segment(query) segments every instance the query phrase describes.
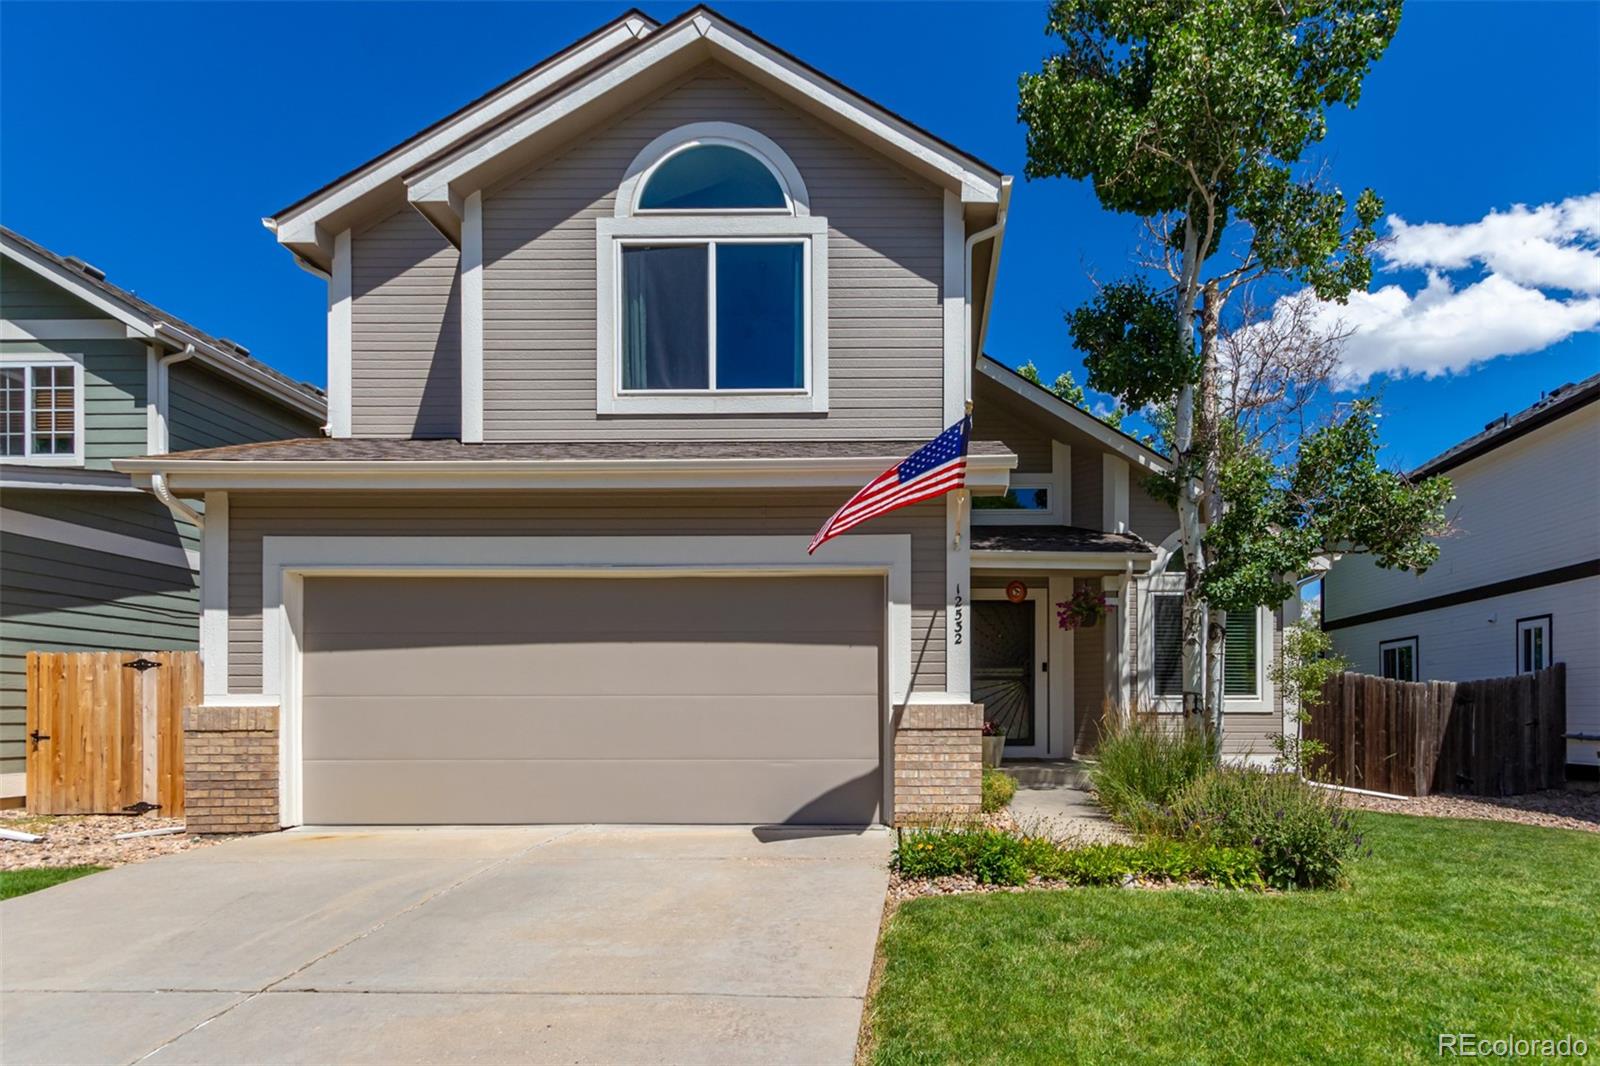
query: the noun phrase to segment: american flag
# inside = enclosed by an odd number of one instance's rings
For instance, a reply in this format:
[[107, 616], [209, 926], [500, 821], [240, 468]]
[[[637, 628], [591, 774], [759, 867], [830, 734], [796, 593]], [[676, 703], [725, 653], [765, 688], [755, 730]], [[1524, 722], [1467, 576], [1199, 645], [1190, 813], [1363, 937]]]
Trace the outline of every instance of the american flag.
[[826, 541], [887, 512], [964, 487], [971, 422], [967, 416], [934, 439], [866, 485], [848, 501], [817, 531], [808, 548], [809, 555]]

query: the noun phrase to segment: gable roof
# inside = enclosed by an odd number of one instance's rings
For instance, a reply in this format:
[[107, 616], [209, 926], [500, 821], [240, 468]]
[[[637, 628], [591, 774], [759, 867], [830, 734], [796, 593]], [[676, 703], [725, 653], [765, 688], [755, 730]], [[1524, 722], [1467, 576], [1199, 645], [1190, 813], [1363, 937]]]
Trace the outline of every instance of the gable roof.
[[127, 326], [129, 335], [150, 341], [172, 351], [182, 351], [192, 343], [197, 360], [250, 388], [320, 421], [326, 419], [326, 401], [322, 390], [308, 383], [296, 381], [250, 355], [247, 349], [232, 341], [215, 336], [159, 308], [132, 292], [108, 281], [104, 273], [77, 259], [61, 256], [9, 228], [0, 225], [0, 253]]
[[1539, 401], [1517, 413], [1504, 415], [1486, 425], [1483, 431], [1470, 437], [1424, 463], [1410, 474], [1411, 478], [1418, 479], [1443, 473], [1518, 439], [1532, 431], [1577, 411], [1600, 398], [1600, 373], [1576, 383], [1566, 383], [1545, 394]]
[[968, 203], [998, 204], [1004, 176], [995, 168], [864, 97], [706, 6], [697, 6], [661, 26], [634, 12], [622, 17], [490, 94], [486, 102], [471, 105], [357, 171], [264, 221], [290, 249], [317, 270], [328, 269], [333, 237], [358, 217], [358, 208], [409, 201], [453, 241], [458, 241], [463, 197], [501, 174], [536, 161], [539, 151], [565, 142], [590, 127], [599, 114], [711, 59], [719, 61], [820, 119], [841, 128], [912, 169], [961, 194]]
[[1033, 382], [985, 353], [977, 361], [976, 370], [982, 377], [999, 385], [1013, 395], [1031, 404], [1047, 415], [1093, 437], [1136, 466], [1148, 470], [1170, 470], [1171, 460], [1087, 411], [1062, 400], [1044, 386]]

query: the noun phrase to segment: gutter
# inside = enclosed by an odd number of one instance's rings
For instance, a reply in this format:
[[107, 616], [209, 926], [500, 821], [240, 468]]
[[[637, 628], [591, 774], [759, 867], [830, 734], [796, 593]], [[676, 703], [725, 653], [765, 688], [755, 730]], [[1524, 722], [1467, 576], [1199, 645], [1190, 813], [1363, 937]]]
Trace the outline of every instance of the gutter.
[[203, 531], [204, 527], [204, 517], [189, 505], [172, 494], [162, 473], [154, 473], [149, 477], [149, 487], [153, 494], [178, 518], [188, 522]]
[[[170, 412], [170, 366], [190, 360], [196, 355], [196, 346], [192, 343], [187, 343], [180, 351], [166, 355], [158, 360], [155, 404], [157, 417], [159, 451], [166, 452], [170, 450], [169, 416]], [[164, 328], [164, 324], [157, 323], [157, 330]]]
[[[986, 333], [999, 259], [1008, 213], [1012, 182], [1010, 176], [1002, 176], [995, 224], [967, 236], [963, 250], [964, 292], [963, 340], [964, 356], [964, 410], [970, 414], [973, 400], [973, 369], [975, 365], [975, 352], [983, 350], [982, 337]], [[994, 239], [984, 305], [984, 313], [979, 337], [974, 340], [972, 326], [973, 295], [972, 291], [973, 261], [976, 245], [990, 238]]]

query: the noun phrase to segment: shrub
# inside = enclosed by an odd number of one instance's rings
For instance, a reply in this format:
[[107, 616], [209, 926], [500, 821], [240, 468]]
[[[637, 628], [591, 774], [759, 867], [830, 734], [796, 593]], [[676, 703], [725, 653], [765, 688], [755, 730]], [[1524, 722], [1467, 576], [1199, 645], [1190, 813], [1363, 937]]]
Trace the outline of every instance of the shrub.
[[1131, 878], [1177, 883], [1204, 882], [1227, 888], [1260, 888], [1264, 884], [1258, 869], [1260, 857], [1254, 848], [1226, 846], [1208, 841], [1187, 841], [1157, 838], [1138, 844], [1098, 844], [1073, 848], [1042, 836], [1022, 836], [997, 829], [916, 830], [904, 836], [895, 858], [896, 868], [907, 878], [928, 878], [959, 875], [971, 876], [982, 884], [1021, 885], [1033, 879], [1085, 886], [1119, 885]]
[[1361, 851], [1362, 837], [1357, 819], [1331, 792], [1316, 788], [1294, 775], [1249, 769], [1220, 769], [1193, 782], [1163, 816], [1163, 832], [1172, 837], [1206, 841], [1225, 847], [1251, 847], [1259, 853], [1261, 874], [1268, 885], [1280, 889], [1330, 887], [1340, 882], [1344, 863]]
[[1013, 778], [1001, 771], [991, 768], [987, 768], [982, 771], [982, 787], [981, 810], [985, 813], [992, 813], [998, 811], [1010, 803], [1016, 791], [1016, 784]]
[[1100, 740], [1095, 765], [1089, 773], [1100, 802], [1113, 817], [1142, 833], [1150, 830], [1156, 814], [1171, 803], [1193, 781], [1210, 771], [1215, 763], [1215, 748], [1210, 732], [1183, 728], [1180, 724], [1145, 713], [1116, 723]]

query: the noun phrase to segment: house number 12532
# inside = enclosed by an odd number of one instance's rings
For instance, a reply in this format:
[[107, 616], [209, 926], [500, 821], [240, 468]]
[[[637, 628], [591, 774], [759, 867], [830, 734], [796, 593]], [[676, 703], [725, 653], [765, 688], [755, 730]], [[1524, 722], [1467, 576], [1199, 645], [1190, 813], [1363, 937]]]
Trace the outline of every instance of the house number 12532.
[[958, 582], [955, 589], [955, 594], [953, 598], [954, 621], [953, 628], [953, 639], [955, 645], [963, 645], [964, 635], [963, 597], [961, 591], [961, 587]]

